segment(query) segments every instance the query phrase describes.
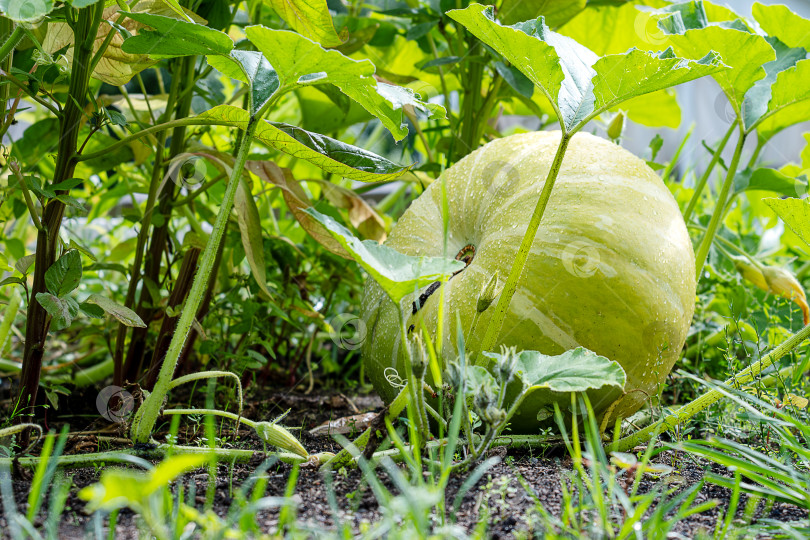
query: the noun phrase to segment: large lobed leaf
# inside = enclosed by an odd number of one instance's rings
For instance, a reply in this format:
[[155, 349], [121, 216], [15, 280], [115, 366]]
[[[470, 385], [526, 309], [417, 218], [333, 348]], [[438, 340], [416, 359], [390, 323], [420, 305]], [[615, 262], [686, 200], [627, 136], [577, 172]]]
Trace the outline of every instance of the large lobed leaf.
[[[610, 386], [623, 389], [626, 383], [626, 374], [619, 364], [584, 348], [578, 347], [555, 356], [549, 356], [536, 351], [522, 351], [517, 354], [517, 375], [526, 387], [537, 389], [546, 389], [556, 392], [582, 392]], [[499, 357], [498, 353], [486, 352], [482, 354], [494, 361]]]
[[451, 259], [436, 257], [415, 257], [400, 253], [389, 247], [370, 240], [362, 241], [352, 235], [350, 231], [332, 218], [320, 213], [312, 207], [305, 211], [323, 225], [329, 232], [352, 257], [381, 287], [397, 305], [407, 295], [434, 282], [448, 278], [455, 272], [465, 268], [465, 263]]
[[768, 34], [777, 38], [789, 47], [798, 47], [810, 50], [810, 21], [796, 14], [787, 5], [767, 5], [757, 2], [752, 6], [752, 14], [763, 30]]
[[718, 52], [729, 69], [721, 71], [713, 75], [737, 113], [741, 112], [745, 95], [758, 81], [766, 77], [764, 66], [775, 59], [775, 52], [764, 37], [734, 28], [726, 28], [718, 26], [710, 26], [705, 28], [688, 30], [684, 33], [668, 36], [677, 53], [692, 57], [700, 57], [714, 51]]
[[741, 114], [746, 93], [759, 81], [765, 78], [767, 74], [763, 67], [776, 59], [776, 53], [765, 37], [750, 32], [749, 28], [740, 20], [718, 23], [711, 23], [701, 2], [686, 2], [668, 7], [661, 11], [671, 13], [669, 17], [660, 21], [659, 26], [669, 34], [667, 38], [678, 54], [694, 58], [703, 56], [713, 51], [718, 52], [729, 69], [717, 73], [713, 76], [725, 94], [737, 114]]
[[242, 82], [248, 85], [250, 100], [249, 108], [251, 116], [256, 117], [260, 114], [261, 110], [280, 89], [280, 84], [278, 75], [274, 68], [260, 52], [252, 51], [232, 50], [229, 55], [208, 55], [207, 60], [210, 65], [225, 75]]
[[300, 34], [327, 47], [335, 47], [341, 45], [342, 41], [336, 33], [326, 0], [263, 0], [264, 3], [272, 7], [280, 17], [294, 30]]
[[269, 61], [278, 73], [282, 93], [306, 86], [330, 84], [336, 86], [344, 94], [355, 101], [381, 121], [398, 141], [408, 134], [405, 126], [404, 107], [411, 107], [431, 118], [444, 118], [444, 109], [438, 105], [425, 103], [417, 99], [413, 91], [379, 82], [374, 77], [376, 67], [368, 60], [354, 60], [335, 50], [326, 50], [318, 44], [297, 33], [258, 26], [246, 27], [247, 36]]
[[[745, 95], [742, 112], [746, 130], [750, 130], [758, 124], [766, 114], [772, 115], [779, 111], [783, 104], [778, 100], [774, 102], [774, 109], [769, 112], [771, 99], [773, 95], [773, 86], [782, 74], [794, 66], [800, 61], [806, 59], [807, 51], [802, 48], [790, 48], [773, 36], [765, 38], [774, 49], [777, 58], [763, 67], [767, 75], [755, 84]], [[780, 81], [780, 87], [786, 83], [786, 78], [782, 77]], [[795, 76], [789, 76], [788, 79], [795, 79]], [[791, 80], [788, 84], [792, 84], [796, 81]]]
[[632, 49], [625, 54], [611, 55], [600, 58], [593, 67], [598, 72], [594, 82], [595, 108], [598, 111], [607, 109], [631, 98], [678, 85], [725, 69], [719, 56], [711, 51], [699, 60], [686, 60], [675, 56], [671, 48], [660, 53], [644, 52], [636, 49]]
[[794, 66], [779, 73], [771, 88], [771, 98], [768, 104], [767, 111], [755, 124], [761, 137], [767, 140], [780, 131], [790, 126], [810, 119], [810, 60], [801, 60]]
[[467, 9], [449, 11], [448, 15], [463, 25], [485, 43], [503, 56], [532, 81], [551, 100], [564, 131], [576, 131], [596, 115], [626, 100], [726, 70], [720, 58], [710, 50], [696, 57], [701, 60], [686, 60], [676, 57], [670, 49], [658, 54], [631, 49], [624, 53], [600, 57], [574, 40], [549, 31], [542, 18], [505, 27], [494, 20], [492, 8], [473, 3]]
[[[570, 97], [560, 94], [562, 84], [568, 75], [570, 82], [569, 87], [576, 86], [576, 79], [582, 84], [587, 84], [593, 74], [589, 67], [598, 57], [583, 47], [575, 45], [569, 54], [569, 72], [565, 73], [562, 66], [563, 62], [552, 44], [548, 43], [536, 34], [532, 35], [521, 29], [515, 27], [502, 25], [495, 21], [492, 6], [486, 7], [479, 4], [471, 4], [467, 9], [447, 11], [447, 16], [458, 22], [479, 39], [504, 57], [542, 91], [556, 108], [559, 101], [566, 102]], [[549, 32], [541, 18], [535, 21], [535, 31], [545, 34]], [[577, 62], [576, 51], [584, 49], [585, 59]], [[578, 65], [582, 69], [571, 72], [572, 67]]]
[[504, 0], [498, 12], [498, 17], [503, 23], [508, 25], [530, 19], [535, 19], [542, 16], [550, 27], [555, 28], [566, 23], [586, 8], [586, 0]]

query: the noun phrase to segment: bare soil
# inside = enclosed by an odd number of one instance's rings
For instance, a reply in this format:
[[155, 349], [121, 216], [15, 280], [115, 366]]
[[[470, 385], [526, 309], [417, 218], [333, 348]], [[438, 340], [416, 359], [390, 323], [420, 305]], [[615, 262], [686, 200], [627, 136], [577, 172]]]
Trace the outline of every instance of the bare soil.
[[[493, 538], [525, 537], [535, 532], [536, 505], [540, 504], [552, 514], [559, 515], [562, 496], [560, 487], [561, 477], [572, 465], [562, 454], [541, 455], [536, 452], [500, 448], [493, 451], [502, 458], [465, 496], [456, 517], [458, 524], [468, 530], [474, 529], [483, 518], [488, 524], [488, 534]], [[357, 530], [381, 517], [376, 499], [358, 470], [345, 470], [333, 474], [333, 486], [339, 508], [336, 513], [330, 508], [323, 473], [316, 468], [301, 468], [295, 498], [299, 519], [317, 528], [329, 528], [348, 522]], [[250, 401], [244, 416], [253, 419], [271, 419], [290, 409], [284, 425], [301, 428], [302, 443], [310, 451], [337, 451], [341, 448], [329, 437], [311, 437], [307, 431], [326, 420], [380, 409], [382, 404], [376, 396], [348, 396], [341, 394], [312, 395], [277, 393]], [[93, 524], [77, 494], [80, 489], [97, 481], [103, 468], [80, 468], [66, 471], [73, 484], [60, 527], [60, 539], [83, 538], [93, 534]], [[124, 425], [109, 425], [88, 410], [84, 416], [74, 406], [48, 418], [52, 429], [67, 421], [75, 426], [83, 420], [87, 427], [69, 440], [66, 450], [67, 454], [99, 451], [98, 430], [105, 427], [104, 434], [125, 436]], [[724, 515], [729, 503], [729, 490], [706, 483], [697, 497], [695, 504], [710, 500], [719, 502], [716, 508], [690, 517], [676, 525], [675, 532], [692, 539], [702, 531], [713, 533], [719, 516]], [[213, 508], [217, 514], [224, 516], [233, 502], [233, 493], [267, 457], [258, 452], [250, 462], [219, 466]], [[700, 481], [709, 466], [672, 453], [663, 453], [656, 460], [675, 466], [676, 472], [667, 479], [673, 489], [683, 489]], [[243, 427], [235, 434], [231, 424], [223, 424], [220, 435], [227, 446], [261, 450], [264, 446], [251, 430]], [[790, 521], [808, 518], [807, 510], [776, 502], [765, 515], [761, 504], [756, 517]], [[267, 495], [282, 496], [292, 467], [281, 462], [270, 467]], [[115, 533], [115, 539], [136, 539], [140, 537], [136, 516], [127, 510], [120, 512]], [[188, 490], [193, 482], [199, 508], [204, 507], [209, 478], [208, 471], [202, 469], [186, 475], [182, 480]], [[18, 471], [13, 485], [17, 508], [24, 512], [30, 486], [30, 471]], [[268, 510], [256, 514], [256, 523], [265, 531], [274, 531], [278, 523], [278, 510]], [[180, 435], [181, 441], [191, 441], [202, 436], [203, 425], [185, 421]], [[452, 477], [446, 493], [446, 501], [451, 504], [467, 474]], [[71, 403], [91, 405], [92, 399], [73, 394]], [[5, 518], [0, 515], [0, 538], [9, 533]], [[391, 490], [396, 492], [384, 471], [378, 470], [379, 477]], [[654, 488], [654, 481], [646, 481], [640, 488], [644, 491]], [[534, 493], [528, 493], [518, 478], [523, 478]], [[738, 508], [745, 508], [744, 497]], [[155, 437], [161, 441], [165, 431]]]

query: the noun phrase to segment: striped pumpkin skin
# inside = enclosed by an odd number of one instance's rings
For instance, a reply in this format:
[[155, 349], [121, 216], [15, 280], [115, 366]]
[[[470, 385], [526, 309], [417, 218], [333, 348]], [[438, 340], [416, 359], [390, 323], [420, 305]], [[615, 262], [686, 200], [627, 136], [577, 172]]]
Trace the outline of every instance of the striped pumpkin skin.
[[[628, 376], [624, 394], [615, 390], [589, 393], [595, 411], [601, 416], [627, 417], [657, 392], [680, 354], [693, 316], [696, 288], [693, 248], [678, 206], [659, 176], [642, 160], [609, 141], [584, 133], [573, 136], [497, 343], [556, 355], [580, 345], [621, 364]], [[471, 244], [476, 252], [469, 265], [426, 300], [415, 316], [411, 310], [412, 296], [402, 301], [408, 327], [425, 325], [435, 337], [441, 293], [445, 295], [446, 309], [443, 348], [446, 358], [456, 356], [456, 312], [466, 333], [472, 323], [480, 290], [496, 270], [503, 286], [534, 209], [560, 139], [560, 132], [535, 132], [500, 138], [469, 154], [444, 173], [448, 206], [448, 235], [444, 249], [441, 181], [434, 182], [403, 214], [386, 242], [391, 247], [408, 255], [454, 256]], [[373, 280], [368, 280], [362, 309], [367, 331], [362, 350], [366, 371], [379, 394], [389, 403], [396, 393], [385, 370], [392, 367], [405, 380], [396, 307]], [[512, 422], [513, 432], [533, 432], [556, 400], [565, 408], [571, 397], [544, 390], [531, 393]], [[494, 303], [480, 318], [472, 335], [467, 336], [467, 351], [477, 351], [494, 307]], [[518, 391], [513, 383], [510, 394]]]

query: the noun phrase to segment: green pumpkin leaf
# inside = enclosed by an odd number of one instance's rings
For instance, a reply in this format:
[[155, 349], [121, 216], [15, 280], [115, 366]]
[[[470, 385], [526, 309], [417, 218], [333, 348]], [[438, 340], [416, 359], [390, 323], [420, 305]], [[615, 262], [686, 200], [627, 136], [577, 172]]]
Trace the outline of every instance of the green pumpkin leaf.
[[57, 331], [67, 328], [78, 314], [79, 310], [79, 306], [72, 298], [68, 297], [61, 298], [49, 293], [37, 293], [36, 299], [48, 313], [51, 317], [51, 329]]
[[542, 91], [550, 101], [561, 121], [567, 126], [572, 126], [584, 111], [581, 106], [584, 97], [589, 90], [594, 72], [590, 66], [599, 58], [593, 53], [569, 38], [551, 32], [546, 26], [542, 17], [511, 26], [503, 26], [495, 20], [492, 6], [472, 4], [465, 9], [448, 11], [446, 15], [458, 22], [487, 45], [504, 57]]
[[494, 20], [492, 8], [473, 3], [467, 9], [449, 11], [448, 15], [463, 25], [486, 44], [496, 50], [532, 81], [550, 100], [564, 130], [574, 132], [596, 115], [631, 98], [660, 90], [707, 75], [721, 72], [725, 68], [716, 53], [709, 51], [692, 58], [701, 58], [696, 61], [677, 58], [671, 49], [659, 53], [643, 52], [634, 48], [622, 54], [609, 55], [601, 58], [585, 47], [566, 37], [548, 30], [542, 18], [505, 27]]
[[307, 85], [328, 83], [337, 84], [338, 82], [358, 84], [362, 80], [367, 84], [372, 82], [376, 67], [368, 60], [354, 60], [335, 50], [327, 50], [309, 39], [293, 32], [258, 26], [250, 26], [245, 29], [247, 37], [270, 62], [278, 73], [282, 88], [286, 91]]
[[207, 60], [210, 65], [225, 75], [249, 85], [250, 97], [250, 113], [252, 117], [257, 117], [261, 110], [280, 88], [279, 77], [273, 67], [262, 54], [256, 51], [250, 51], [232, 50], [228, 56], [216, 55], [207, 56]]
[[[689, 29], [682, 33], [668, 35], [668, 43], [672, 45], [677, 53], [690, 58], [701, 58], [713, 51], [719, 53], [722, 62], [730, 68], [713, 73], [713, 77], [720, 86], [737, 114], [741, 114], [745, 95], [757, 81], [765, 78], [767, 74], [763, 67], [776, 59], [774, 50], [765, 38], [741, 29], [718, 26], [706, 26], [708, 27]], [[660, 24], [665, 25], [663, 20]]]
[[667, 14], [640, 10], [637, 6], [642, 5], [654, 8], [662, 8], [669, 4], [663, 0], [634, 0], [636, 1], [611, 5], [590, 6], [568, 22], [558, 30], [561, 34], [568, 36], [599, 55], [623, 53], [632, 48], [636, 48], [647, 51], [652, 50], [663, 50], [668, 48], [666, 34], [657, 25], [657, 21], [668, 16]]
[[796, 47], [810, 49], [810, 20], [797, 15], [787, 5], [767, 5], [757, 2], [752, 6], [752, 13], [754, 18], [768, 35], [776, 37], [789, 47]]
[[259, 212], [252, 194], [244, 178], [242, 178], [236, 192], [234, 205], [237, 215], [237, 219], [244, 251], [253, 276], [260, 288], [268, 297], [273, 297], [266, 282], [266, 269], [261, 222]]
[[326, 0], [263, 0], [265, 5], [271, 6], [282, 19], [296, 32], [326, 47], [336, 47], [342, 44], [342, 40], [336, 33]]
[[764, 66], [766, 77], [758, 81], [745, 95], [742, 112], [746, 130], [751, 130], [757, 123], [769, 111], [769, 103], [772, 97], [772, 87], [776, 81], [779, 74], [793, 67], [800, 61], [806, 59], [807, 51], [802, 48], [790, 48], [776, 38], [765, 37], [769, 44], [774, 48], [776, 59]]
[[[658, 20], [667, 16], [666, 14], [640, 10], [638, 5], [642, 4], [654, 8], [662, 8], [667, 4], [661, 0], [638, 0], [633, 2], [623, 3], [607, 3], [596, 6], [590, 5], [562, 27], [559, 32], [587, 47], [599, 55], [622, 54], [633, 48], [645, 51], [660, 51], [668, 48], [667, 36], [657, 25]], [[626, 112], [628, 119], [646, 126], [678, 128], [681, 121], [681, 110], [673, 90], [668, 89], [636, 97], [622, 104], [620, 108]], [[594, 32], [593, 28], [599, 28], [599, 32]]]
[[82, 276], [82, 266], [80, 254], [77, 250], [70, 250], [65, 253], [46, 270], [45, 275], [45, 283], [48, 291], [57, 296], [62, 297], [74, 290], [78, 285]]
[[767, 140], [783, 129], [801, 122], [810, 120], [810, 60], [801, 60], [792, 67], [779, 73], [771, 88], [771, 97], [767, 111], [755, 125], [760, 136]]
[[[315, 133], [311, 133], [294, 126], [262, 120], [256, 131], [255, 139], [281, 151], [312, 163], [324, 170], [350, 179], [368, 182], [376, 182], [393, 179], [405, 173], [408, 169], [373, 153]], [[246, 129], [250, 118], [249, 113], [239, 108], [227, 105], [220, 105], [197, 116], [197, 118], [214, 120], [218, 125], [226, 125]]]
[[806, 243], [810, 246], [810, 199], [786, 198], [787, 199], [771, 198], [766, 198], [762, 201], [773, 209], [775, 213], [779, 216], [790, 229]]
[[[527, 387], [550, 390], [556, 392], [579, 392], [611, 386], [622, 389], [626, 382], [626, 374], [619, 364], [579, 346], [556, 356], [545, 355], [536, 351], [522, 351], [517, 354], [518, 369], [517, 375]], [[487, 351], [484, 355], [495, 360], [500, 355]]]
[[795, 178], [790, 177], [775, 169], [769, 168], [758, 168], [754, 170], [748, 168], [735, 174], [733, 187], [735, 194], [745, 191], [771, 191], [784, 195], [796, 197], [807, 192], [808, 187], [807, 183]]
[[594, 83], [593, 91], [595, 98], [594, 107], [596, 111], [606, 110], [632, 98], [681, 84], [698, 78], [726, 70], [716, 53], [710, 52], [699, 60], [686, 60], [675, 56], [671, 48], [660, 53], [644, 52], [633, 48], [628, 53], [602, 57], [593, 66], [597, 73]]
[[465, 268], [464, 262], [437, 257], [415, 257], [402, 254], [389, 247], [370, 240], [362, 241], [352, 235], [350, 231], [331, 217], [322, 214], [313, 208], [304, 210], [325, 227], [333, 237], [352, 257], [381, 287], [397, 305], [407, 295], [434, 282], [448, 278], [455, 272]]
[[709, 19], [701, 1], [689, 1], [664, 7], [658, 12], [672, 14], [660, 22], [659, 26], [666, 29], [670, 33], [682, 33], [690, 29], [701, 29], [709, 26]]
[[193, 22], [182, 21], [174, 18], [145, 13], [125, 13], [129, 18], [153, 28], [154, 31], [142, 30], [136, 35], [125, 40], [121, 48], [126, 53], [147, 55], [153, 58], [168, 58], [192, 55], [229, 55], [234, 45], [230, 37], [224, 33]]
[[6, 17], [17, 23], [33, 23], [37, 22], [53, 10], [54, 4], [53, 0], [0, 0], [0, 11]]
[[78, 9], [86, 7], [94, 4], [102, 0], [71, 0], [70, 3], [73, 7]]
[[331, 84], [379, 119], [398, 141], [407, 136], [403, 107], [410, 106], [431, 118], [444, 118], [444, 110], [441, 106], [425, 103], [417, 99], [413, 91], [377, 81], [374, 77], [375, 67], [369, 60], [354, 60], [335, 50], [326, 50], [318, 44], [296, 33], [257, 26], [246, 27], [247, 36], [269, 61], [278, 73], [282, 93], [305, 86]]
[[123, 324], [129, 327], [137, 327], [144, 328], [147, 326], [140, 317], [132, 310], [104, 296], [97, 294], [91, 294], [84, 303], [96, 305]]
[[503, 24], [510, 25], [518, 22], [537, 18], [542, 15], [549, 27], [555, 28], [564, 24], [586, 8], [586, 0], [504, 0], [498, 12], [498, 18]]

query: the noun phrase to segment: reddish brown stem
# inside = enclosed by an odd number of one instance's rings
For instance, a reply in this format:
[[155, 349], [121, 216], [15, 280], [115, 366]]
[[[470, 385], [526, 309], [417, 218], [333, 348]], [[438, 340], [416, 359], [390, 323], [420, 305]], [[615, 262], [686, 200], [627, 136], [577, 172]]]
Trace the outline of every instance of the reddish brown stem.
[[[36, 262], [34, 277], [27, 314], [25, 344], [18, 400], [23, 412], [18, 418], [22, 422], [30, 421], [36, 403], [42, 363], [50, 321], [48, 314], [36, 299], [37, 293], [46, 292], [45, 271], [55, 262], [59, 244], [59, 234], [65, 210], [65, 204], [55, 198], [46, 204], [42, 221], [44, 228], [37, 235]], [[90, 75], [89, 65], [92, 57], [92, 45], [101, 19], [104, 3], [100, 2], [95, 5], [79, 10], [77, 22], [74, 28], [74, 55], [68, 96], [60, 124], [59, 142], [53, 183], [58, 183], [74, 177], [76, 163], [73, 159], [76, 153], [79, 132], [85, 121], [85, 116], [80, 104], [85, 102]], [[23, 446], [28, 444], [29, 432], [25, 431], [20, 439]]]

